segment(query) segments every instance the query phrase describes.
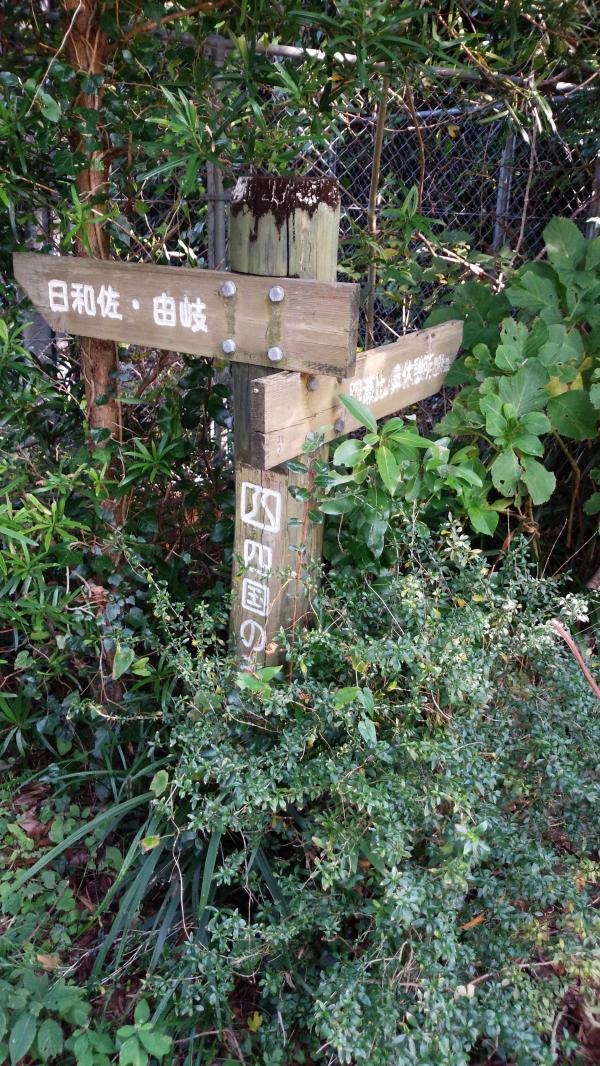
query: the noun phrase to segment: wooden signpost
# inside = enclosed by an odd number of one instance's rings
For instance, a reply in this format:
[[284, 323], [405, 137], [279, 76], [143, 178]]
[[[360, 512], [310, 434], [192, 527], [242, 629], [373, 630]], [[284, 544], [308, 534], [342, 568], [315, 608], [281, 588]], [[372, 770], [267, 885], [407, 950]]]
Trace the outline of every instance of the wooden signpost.
[[291, 471], [281, 464], [301, 455], [304, 442], [321, 433], [326, 443], [359, 426], [340, 403], [340, 392], [365, 402], [379, 419], [439, 391], [462, 340], [462, 322], [451, 322], [412, 334], [395, 343], [356, 355], [358, 286], [336, 283], [340, 195], [334, 179], [253, 177], [241, 179], [234, 191], [230, 224], [230, 256], [233, 273], [27, 253], [14, 255], [14, 275], [44, 319], [54, 328], [84, 336], [151, 346], [232, 361], [233, 365], [236, 508], [231, 626], [231, 649], [242, 668], [253, 669], [278, 660], [277, 634], [298, 626], [307, 610], [307, 575], [321, 557], [322, 527], [307, 520], [307, 506], [292, 490], [310, 488], [308, 473]]

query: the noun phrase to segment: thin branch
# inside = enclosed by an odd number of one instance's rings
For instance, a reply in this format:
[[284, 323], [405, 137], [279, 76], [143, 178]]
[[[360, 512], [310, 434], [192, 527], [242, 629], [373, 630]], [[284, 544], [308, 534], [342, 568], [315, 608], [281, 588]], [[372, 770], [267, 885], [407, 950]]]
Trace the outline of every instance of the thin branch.
[[408, 109], [412, 119], [419, 146], [419, 158], [420, 168], [418, 188], [418, 205], [417, 209], [420, 214], [422, 207], [424, 186], [426, 170], [426, 162], [425, 147], [417, 113], [415, 107], [414, 96], [408, 80], [405, 87]]
[[[374, 240], [377, 234], [377, 219], [376, 208], [381, 168], [381, 164], [389, 86], [389, 78], [385, 75], [382, 79], [381, 95], [379, 102], [371, 176], [367, 221], [369, 236]], [[367, 301], [366, 316], [366, 335], [365, 340], [367, 349], [373, 345], [376, 277], [376, 266], [374, 250], [371, 246], [369, 250], [370, 260], [368, 270]]]
[[535, 124], [532, 125], [531, 144], [529, 166], [527, 181], [524, 196], [523, 208], [518, 239], [515, 249], [515, 256], [519, 254], [520, 249], [524, 239], [531, 188], [536, 158], [536, 145], [537, 129]]
[[591, 674], [582, 656], [580, 651], [572, 637], [558, 619], [552, 619], [550, 624], [555, 631], [563, 640], [569, 648], [576, 660], [596, 698], [600, 700], [600, 688]]
[[572, 455], [558, 431], [554, 430], [553, 435], [559, 445], [571, 467], [574, 477], [574, 485], [570, 504], [567, 528], [567, 536], [566, 545], [569, 550], [572, 546], [573, 525], [575, 509], [579, 493], [581, 478], [581, 471], [576, 461]]
[[26, 113], [25, 118], [29, 115], [45, 82], [48, 77], [55, 62], [65, 46], [72, 31], [76, 19], [83, 7], [80, 0], [74, 12], [68, 27], [58, 48], [52, 57], [45, 72], [40, 81], [37, 87], [29, 107]]
[[223, 7], [227, 0], [205, 0], [201, 3], [198, 3], [184, 10], [174, 12], [170, 12], [158, 20], [149, 21], [134, 27], [124, 34], [123, 41], [126, 43], [141, 34], [150, 32], [169, 22], [173, 21], [202, 12], [208, 14], [212, 13], [216, 9]]

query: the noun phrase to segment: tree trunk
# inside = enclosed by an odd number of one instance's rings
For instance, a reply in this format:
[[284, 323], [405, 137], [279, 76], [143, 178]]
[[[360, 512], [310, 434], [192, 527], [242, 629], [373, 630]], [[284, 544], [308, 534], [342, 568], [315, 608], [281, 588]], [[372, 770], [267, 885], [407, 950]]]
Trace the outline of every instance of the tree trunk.
[[[119, 366], [117, 345], [110, 341], [82, 337], [80, 344], [80, 359], [85, 388], [90, 429], [108, 429], [112, 437], [122, 440], [122, 423], [118, 379]], [[99, 20], [103, 5], [94, 0], [62, 0], [66, 18], [66, 55], [69, 63], [81, 78], [90, 75], [103, 74], [109, 49], [109, 41], [100, 27]], [[74, 130], [71, 139], [73, 150], [79, 155], [87, 155], [87, 163], [77, 175], [76, 184], [80, 201], [93, 212], [101, 216], [108, 201], [109, 157], [109, 143], [103, 150], [94, 149], [86, 151], [86, 135]], [[103, 259], [110, 259], [109, 237], [102, 222], [91, 219], [76, 239], [76, 253], [80, 256], [92, 256]], [[74, 109], [83, 108], [102, 112], [102, 88], [95, 92], [80, 91], [74, 101]]]

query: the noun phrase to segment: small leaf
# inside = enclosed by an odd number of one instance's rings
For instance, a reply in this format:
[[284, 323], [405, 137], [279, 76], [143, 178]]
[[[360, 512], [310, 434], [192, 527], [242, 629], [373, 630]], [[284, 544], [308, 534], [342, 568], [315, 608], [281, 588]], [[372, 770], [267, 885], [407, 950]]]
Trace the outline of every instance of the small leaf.
[[129, 647], [118, 644], [116, 648], [113, 662], [112, 677], [114, 681], [120, 679], [122, 675], [128, 671], [135, 658], [135, 651]]
[[57, 123], [60, 120], [61, 112], [59, 103], [49, 94], [42, 89], [37, 96], [40, 101], [42, 113], [47, 120], [53, 123]]
[[398, 486], [400, 471], [395, 458], [391, 450], [384, 445], [380, 445], [376, 453], [376, 459], [378, 471], [389, 493], [393, 496]]
[[141, 841], [141, 846], [144, 852], [150, 851], [157, 847], [160, 843], [160, 839], [161, 839], [159, 835], [152, 835], [144, 837]]
[[337, 693], [333, 705], [335, 710], [339, 710], [355, 701], [360, 696], [360, 689], [355, 686], [340, 689]]
[[261, 1025], [263, 1020], [261, 1015], [257, 1010], [253, 1014], [248, 1017], [247, 1024], [251, 1032], [257, 1032]]
[[339, 398], [349, 412], [360, 424], [365, 426], [374, 433], [377, 433], [377, 421], [375, 417], [368, 407], [356, 398], [340, 393]]
[[150, 1008], [148, 1002], [142, 998], [136, 1005], [134, 1013], [134, 1020], [136, 1025], [138, 1026], [148, 1021], [150, 1014]]
[[142, 1028], [138, 1033], [138, 1038], [141, 1042], [146, 1050], [157, 1059], [161, 1059], [170, 1051], [172, 1043], [172, 1038], [164, 1034], [155, 1032], [149, 1028]]
[[371, 747], [375, 746], [377, 742], [377, 736], [374, 724], [369, 718], [364, 718], [359, 721], [357, 728], [359, 733], [368, 745]]
[[150, 784], [150, 789], [157, 797], [163, 794], [167, 789], [169, 781], [168, 773], [165, 769], [161, 769], [154, 775]]
[[148, 1055], [138, 1041], [137, 1036], [132, 1036], [124, 1042], [120, 1049], [119, 1056], [119, 1066], [147, 1066], [148, 1060]]

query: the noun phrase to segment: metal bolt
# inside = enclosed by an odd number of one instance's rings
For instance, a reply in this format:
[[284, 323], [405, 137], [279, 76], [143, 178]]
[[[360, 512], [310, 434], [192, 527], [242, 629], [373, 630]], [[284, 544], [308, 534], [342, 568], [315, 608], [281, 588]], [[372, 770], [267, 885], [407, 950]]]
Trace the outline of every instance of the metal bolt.
[[235, 340], [229, 338], [224, 340], [222, 344], [222, 351], [226, 354], [233, 354], [236, 350], [236, 344]]
[[285, 292], [282, 286], [276, 285], [269, 290], [269, 298], [271, 302], [275, 303], [283, 301], [285, 296]]
[[283, 352], [281, 348], [277, 346], [273, 346], [268, 349], [267, 355], [269, 359], [273, 362], [281, 361], [283, 358]]
[[237, 289], [235, 282], [230, 279], [222, 284], [221, 289], [221, 293], [224, 297], [228, 298], [232, 297], [236, 295]]
[[307, 386], [310, 391], [315, 391], [319, 386], [319, 382], [317, 377], [313, 376], [309, 380]]
[[316, 433], [313, 431], [309, 431], [306, 435], [306, 440], [309, 441], [314, 441], [316, 438]]
[[334, 429], [336, 433], [343, 433], [345, 426], [345, 418], [339, 417], [334, 424]]

